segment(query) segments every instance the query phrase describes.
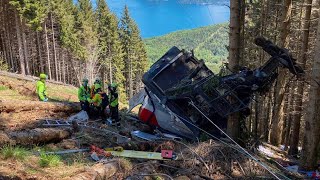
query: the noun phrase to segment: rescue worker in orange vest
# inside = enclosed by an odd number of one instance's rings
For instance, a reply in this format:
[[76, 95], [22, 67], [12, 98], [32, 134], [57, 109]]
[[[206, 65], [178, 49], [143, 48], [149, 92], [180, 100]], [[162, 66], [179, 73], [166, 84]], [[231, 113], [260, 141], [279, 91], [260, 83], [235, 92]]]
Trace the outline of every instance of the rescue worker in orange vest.
[[102, 98], [101, 94], [103, 93], [101, 85], [97, 83], [95, 83], [94, 86], [94, 94], [92, 98], [88, 98], [88, 102], [90, 103], [90, 113], [89, 113], [92, 118], [97, 118], [101, 115], [102, 109], [101, 105], [102, 103]]
[[78, 98], [80, 102], [81, 108], [83, 110], [87, 112], [88, 112], [89, 108], [89, 104], [88, 99], [90, 96], [90, 88], [88, 84], [88, 80], [89, 79], [85, 78], [82, 80], [82, 84], [78, 90]]
[[111, 116], [112, 121], [112, 125], [117, 127], [120, 128], [120, 122], [118, 108], [118, 97], [117, 86], [119, 86], [115, 83], [113, 83], [108, 85], [109, 95], [109, 105]]
[[95, 93], [95, 85], [98, 84], [102, 87], [101, 81], [100, 78], [96, 78], [95, 82], [93, 84], [90, 89], [90, 98], [92, 99], [94, 97]]

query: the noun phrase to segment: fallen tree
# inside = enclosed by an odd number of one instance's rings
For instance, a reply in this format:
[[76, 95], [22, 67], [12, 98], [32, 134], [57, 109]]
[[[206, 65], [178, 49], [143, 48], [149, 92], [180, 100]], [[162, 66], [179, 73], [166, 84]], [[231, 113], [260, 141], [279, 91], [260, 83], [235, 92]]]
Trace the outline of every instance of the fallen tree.
[[0, 104], [0, 112], [8, 112], [6, 113], [13, 112], [29, 111], [38, 110], [49, 110], [55, 112], [65, 112], [72, 113], [77, 112], [80, 110], [79, 103], [63, 102], [50, 102], [30, 101], [22, 101], [20, 100], [14, 101], [10, 100], [12, 101], [1, 101]]
[[34, 129], [21, 131], [7, 132], [1, 131], [0, 134], [0, 146], [2, 146], [6, 144], [16, 145], [17, 144], [21, 145], [40, 144], [51, 142], [57, 142], [67, 138], [71, 136], [72, 132], [70, 128], [59, 129], [55, 128], [36, 128]]

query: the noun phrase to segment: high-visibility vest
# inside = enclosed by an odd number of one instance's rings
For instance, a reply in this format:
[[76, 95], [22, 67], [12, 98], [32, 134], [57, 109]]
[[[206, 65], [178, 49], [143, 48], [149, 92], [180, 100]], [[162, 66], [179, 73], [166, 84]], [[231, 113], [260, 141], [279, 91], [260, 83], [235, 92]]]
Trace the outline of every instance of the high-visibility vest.
[[78, 91], [78, 97], [79, 101], [86, 101], [89, 96], [90, 90], [88, 86], [84, 87], [85, 86], [81, 86]]
[[118, 93], [116, 92], [114, 93], [110, 93], [109, 98], [110, 106], [112, 107], [116, 107], [118, 104]]

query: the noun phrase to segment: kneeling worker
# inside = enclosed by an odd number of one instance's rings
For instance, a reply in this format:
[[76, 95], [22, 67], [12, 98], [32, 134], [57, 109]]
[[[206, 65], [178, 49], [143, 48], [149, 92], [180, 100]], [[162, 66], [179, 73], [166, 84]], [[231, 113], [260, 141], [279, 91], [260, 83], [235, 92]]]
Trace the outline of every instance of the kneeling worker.
[[90, 87], [88, 85], [88, 79], [86, 78], [84, 78], [82, 82], [82, 84], [78, 90], [78, 98], [80, 102], [81, 108], [81, 110], [87, 111], [88, 113], [89, 108], [89, 104], [88, 99], [90, 96]]
[[94, 117], [92, 118], [98, 118], [102, 113], [102, 96], [101, 94], [103, 93], [101, 88], [102, 88], [100, 84], [95, 84], [94, 87], [94, 95], [92, 99], [88, 98], [87, 98], [89, 103], [91, 104], [90, 107], [90, 115]]
[[38, 97], [40, 101], [46, 102], [48, 101], [46, 89], [46, 78], [47, 78], [46, 74], [42, 74], [44, 73], [40, 74], [40, 80], [37, 81], [36, 86], [36, 90]]
[[113, 84], [109, 84], [108, 88], [109, 92], [109, 104], [111, 116], [112, 121], [112, 125], [115, 126], [120, 127], [120, 122], [118, 110], [118, 99], [117, 84], [115, 83], [111, 83]]

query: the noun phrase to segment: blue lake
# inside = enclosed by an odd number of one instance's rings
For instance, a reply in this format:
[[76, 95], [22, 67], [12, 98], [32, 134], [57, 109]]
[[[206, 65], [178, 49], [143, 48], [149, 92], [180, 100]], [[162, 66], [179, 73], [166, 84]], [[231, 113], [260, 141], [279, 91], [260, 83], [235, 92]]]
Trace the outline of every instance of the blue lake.
[[125, 5], [127, 5], [129, 9], [130, 16], [135, 20], [139, 27], [143, 38], [147, 38], [156, 36], [160, 36], [171, 32], [181, 30], [188, 29], [226, 22], [229, 20], [230, 12], [228, 5], [228, 1], [224, 0], [213, 0], [208, 4], [185, 4], [179, 3], [179, 0], [106, 0], [109, 7], [120, 19]]

